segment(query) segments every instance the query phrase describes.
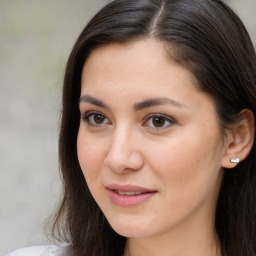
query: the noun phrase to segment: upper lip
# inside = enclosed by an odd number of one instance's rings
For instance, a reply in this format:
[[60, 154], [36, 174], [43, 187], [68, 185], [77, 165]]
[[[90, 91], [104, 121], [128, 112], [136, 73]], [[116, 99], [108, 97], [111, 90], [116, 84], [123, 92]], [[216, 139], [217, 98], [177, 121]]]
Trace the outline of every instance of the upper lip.
[[135, 185], [129, 185], [131, 184], [123, 185], [115, 184], [111, 184], [106, 186], [107, 188], [108, 189], [116, 191], [129, 192], [139, 192], [143, 193], [150, 192], [156, 192], [156, 190], [146, 188]]

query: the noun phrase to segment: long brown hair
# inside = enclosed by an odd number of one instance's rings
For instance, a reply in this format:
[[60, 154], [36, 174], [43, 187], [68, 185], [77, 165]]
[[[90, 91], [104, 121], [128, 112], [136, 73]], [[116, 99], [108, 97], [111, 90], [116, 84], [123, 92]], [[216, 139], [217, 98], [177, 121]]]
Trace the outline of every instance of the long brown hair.
[[[117, 234], [110, 226], [92, 197], [89, 191], [78, 162], [76, 144], [80, 118], [78, 103], [81, 87], [81, 74], [83, 65], [89, 53], [99, 46], [113, 42], [129, 42], [147, 38], [153, 38], [164, 42], [168, 49], [172, 49], [169, 53], [174, 60], [187, 68], [193, 73], [197, 80], [199, 88], [214, 99], [223, 133], [233, 123], [237, 121], [239, 112], [245, 108], [251, 109], [256, 117], [256, 60], [255, 51], [248, 34], [244, 26], [236, 14], [225, 4], [220, 0], [117, 0], [111, 2], [96, 14], [84, 29], [77, 40], [68, 60], [66, 68], [63, 91], [63, 107], [59, 143], [59, 154], [60, 166], [63, 182], [63, 198], [54, 220], [53, 231], [60, 240], [68, 242], [74, 255], [85, 256], [107, 256], [122, 255], [125, 243], [125, 238]], [[225, 172], [216, 210], [215, 228], [221, 242], [222, 254], [226, 256], [251, 256], [256, 255], [256, 149], [255, 141], [250, 155], [234, 169]]]

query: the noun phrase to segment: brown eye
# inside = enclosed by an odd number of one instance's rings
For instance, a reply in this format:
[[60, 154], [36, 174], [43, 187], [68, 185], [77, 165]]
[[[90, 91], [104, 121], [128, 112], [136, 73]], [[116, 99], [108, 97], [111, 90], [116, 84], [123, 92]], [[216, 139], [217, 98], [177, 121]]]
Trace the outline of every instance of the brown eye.
[[110, 123], [106, 116], [100, 113], [96, 112], [89, 112], [85, 114], [82, 118], [89, 126], [101, 126], [107, 124], [109, 124]]
[[154, 126], [160, 128], [158, 127], [163, 127], [164, 126], [166, 122], [165, 118], [156, 116], [152, 118], [152, 123]]
[[152, 114], [148, 116], [146, 121], [143, 124], [144, 127], [149, 127], [147, 128], [161, 130], [168, 129], [168, 128], [176, 123], [176, 121], [172, 118], [163, 114]]
[[93, 120], [96, 124], [100, 124], [104, 123], [105, 117], [103, 115], [99, 114], [94, 114], [93, 116]]

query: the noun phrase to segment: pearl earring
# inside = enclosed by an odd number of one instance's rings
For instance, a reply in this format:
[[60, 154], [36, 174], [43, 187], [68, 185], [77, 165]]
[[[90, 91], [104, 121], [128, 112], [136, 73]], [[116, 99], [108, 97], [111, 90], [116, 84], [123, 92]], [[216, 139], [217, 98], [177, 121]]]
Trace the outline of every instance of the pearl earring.
[[239, 163], [240, 161], [240, 159], [236, 157], [232, 157], [230, 160], [231, 163]]

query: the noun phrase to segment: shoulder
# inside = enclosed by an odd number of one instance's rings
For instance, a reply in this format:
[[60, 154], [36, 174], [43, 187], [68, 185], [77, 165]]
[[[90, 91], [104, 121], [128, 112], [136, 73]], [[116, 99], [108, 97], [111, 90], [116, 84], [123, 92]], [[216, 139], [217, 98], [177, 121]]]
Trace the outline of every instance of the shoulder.
[[64, 256], [65, 252], [65, 247], [61, 247], [53, 245], [46, 245], [42, 246], [35, 246], [27, 247], [16, 250], [13, 252], [5, 256]]

